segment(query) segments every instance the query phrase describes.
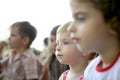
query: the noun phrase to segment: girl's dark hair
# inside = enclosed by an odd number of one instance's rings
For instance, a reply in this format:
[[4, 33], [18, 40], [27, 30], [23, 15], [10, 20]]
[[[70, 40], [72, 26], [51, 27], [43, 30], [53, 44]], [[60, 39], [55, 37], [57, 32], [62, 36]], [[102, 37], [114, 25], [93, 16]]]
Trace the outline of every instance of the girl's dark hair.
[[50, 35], [56, 35], [57, 30], [60, 25], [55, 26], [52, 30], [51, 29]]
[[[50, 33], [50, 35], [55, 35], [56, 37], [57, 30], [60, 26], [61, 25], [56, 25], [58, 26], [53, 27]], [[51, 57], [49, 59], [49, 68], [51, 69], [52, 68], [50, 64], [54, 62], [53, 61], [57, 58], [56, 57], [54, 52], [52, 56], [51, 54]]]
[[21, 22], [16, 22], [13, 24], [12, 24], [10, 28], [13, 29], [11, 28], [18, 27], [20, 35], [22, 36], [20, 37], [25, 37], [25, 36], [29, 37], [30, 43], [29, 41], [28, 48], [30, 46], [37, 35], [37, 31], [35, 27], [31, 25], [28, 21], [25, 21]]
[[105, 22], [110, 24], [112, 28], [112, 30], [114, 30], [116, 32], [120, 42], [120, 34], [119, 36], [120, 32], [120, 0], [79, 0], [77, 1], [82, 1], [86, 2], [84, 1], [92, 3], [94, 7], [101, 11], [104, 18]]

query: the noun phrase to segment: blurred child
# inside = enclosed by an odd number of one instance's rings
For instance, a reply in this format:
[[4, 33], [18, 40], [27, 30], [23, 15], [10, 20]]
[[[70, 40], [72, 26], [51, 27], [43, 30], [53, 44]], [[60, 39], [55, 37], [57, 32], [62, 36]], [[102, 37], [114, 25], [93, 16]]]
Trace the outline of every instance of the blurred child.
[[6, 41], [0, 41], [0, 60], [4, 59], [3, 58], [3, 56], [4, 48], [8, 46], [8, 45]]
[[86, 67], [87, 66], [91, 56], [89, 55], [91, 54], [87, 55], [83, 55], [77, 47], [70, 37], [70, 33], [66, 31], [68, 30], [67, 29], [70, 24], [70, 22], [69, 22], [65, 24], [60, 27], [59, 28], [57, 31], [57, 36], [56, 41], [57, 45], [56, 49], [56, 53], [55, 53], [57, 58], [60, 62], [60, 63], [69, 65], [70, 69], [70, 70], [65, 71], [61, 76], [59, 79], [60, 80], [83, 80], [83, 77], [84, 71]]
[[43, 65], [43, 71], [41, 77], [42, 75], [41, 80], [49, 80], [47, 79], [48, 75], [48, 65], [49, 59], [52, 53], [49, 46], [49, 37], [45, 37], [43, 40], [44, 46], [44, 48], [39, 57], [40, 60], [42, 65]]
[[48, 80], [58, 80], [60, 75], [61, 75], [61, 73], [68, 69], [68, 65], [64, 65], [60, 63], [57, 59], [55, 55], [56, 45], [56, 34], [57, 30], [60, 25], [56, 26], [51, 30], [50, 35], [50, 47], [52, 52], [52, 56], [51, 54], [49, 61], [49, 63], [48, 67], [49, 65], [48, 70], [49, 68], [48, 73]]
[[21, 22], [17, 22], [11, 25], [10, 30], [11, 35], [10, 33], [9, 43], [10, 47], [12, 50], [11, 54], [10, 52], [8, 58], [0, 62], [0, 69], [2, 72], [1, 77], [3, 77], [3, 80], [38, 80], [41, 73], [42, 67], [41, 63], [39, 61], [36, 57], [33, 51], [30, 47], [30, 46], [34, 40], [36, 36], [37, 31], [36, 30], [29, 22], [25, 21]]
[[71, 6], [72, 13], [74, 20], [70, 27], [67, 29], [71, 32], [71, 36], [73, 40], [81, 51], [94, 51], [100, 54], [99, 55], [99, 56], [89, 64], [85, 71], [84, 77], [85, 75], [85, 80], [120, 80], [120, 66], [119, 68], [120, 62], [120, 5], [120, 1], [118, 0], [71, 0], [70, 4]]
[[43, 41], [44, 44], [44, 48], [41, 54], [40, 55], [40, 61], [43, 61], [41, 62], [44, 66], [45, 65], [48, 63], [48, 60], [51, 54], [51, 51], [49, 47], [49, 37], [45, 37]]

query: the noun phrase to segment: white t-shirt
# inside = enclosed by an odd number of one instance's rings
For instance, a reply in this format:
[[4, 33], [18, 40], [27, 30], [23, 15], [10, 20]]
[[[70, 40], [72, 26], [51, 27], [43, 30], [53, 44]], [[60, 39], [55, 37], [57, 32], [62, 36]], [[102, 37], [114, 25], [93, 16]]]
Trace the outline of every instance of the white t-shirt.
[[92, 61], [91, 62], [87, 67], [85, 71], [84, 76], [85, 80], [120, 80], [120, 55], [116, 58], [117, 59], [112, 62], [114, 63], [112, 63], [108, 66], [105, 68], [101, 68], [97, 67], [102, 63], [100, 56], [99, 56], [95, 59]]

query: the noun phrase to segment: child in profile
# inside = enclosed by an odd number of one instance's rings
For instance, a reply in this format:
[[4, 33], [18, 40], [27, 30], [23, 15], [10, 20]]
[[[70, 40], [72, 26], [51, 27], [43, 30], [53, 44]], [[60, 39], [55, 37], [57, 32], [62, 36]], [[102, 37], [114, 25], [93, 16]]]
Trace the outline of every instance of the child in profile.
[[57, 43], [56, 49], [56, 53], [55, 51], [56, 56], [60, 63], [69, 65], [70, 69], [65, 71], [65, 72], [62, 73], [59, 79], [60, 80], [83, 80], [84, 72], [85, 69], [88, 64], [88, 63], [93, 56], [94, 55], [89, 54], [85, 55], [81, 54], [84, 52], [80, 52], [80, 51], [70, 37], [70, 34], [67, 30], [67, 29], [71, 22], [67, 22], [67, 23], [63, 25], [58, 28], [57, 32], [56, 45]]
[[74, 20], [71, 25], [68, 29], [71, 33], [71, 37], [81, 51], [86, 51], [90, 52], [93, 51], [99, 54], [99, 56], [92, 61], [90, 63], [86, 68], [84, 76], [85, 80], [120, 80], [120, 41], [120, 2], [119, 0], [69, 0], [71, 1], [70, 4]]
[[1, 78], [2, 76], [3, 80], [38, 80], [40, 75], [42, 71], [42, 66], [38, 59], [36, 57], [33, 51], [30, 47], [30, 46], [34, 40], [36, 36], [37, 31], [36, 31], [35, 27], [30, 24], [29, 22], [25, 21], [21, 22], [15, 22], [15, 23], [11, 25], [10, 30], [9, 44], [11, 49], [12, 49], [11, 54], [10, 52], [8, 58], [5, 59], [0, 62], [0, 71], [2, 72], [1, 74]]

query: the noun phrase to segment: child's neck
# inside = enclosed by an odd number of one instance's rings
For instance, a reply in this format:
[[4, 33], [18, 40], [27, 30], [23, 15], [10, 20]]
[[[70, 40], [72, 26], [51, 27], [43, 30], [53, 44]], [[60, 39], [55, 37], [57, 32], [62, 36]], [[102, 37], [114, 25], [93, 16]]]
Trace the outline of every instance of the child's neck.
[[119, 55], [120, 49], [119, 44], [113, 45], [114, 44], [110, 45], [107, 47], [107, 50], [100, 54], [103, 62], [102, 67], [105, 67], [112, 63], [117, 57]]
[[67, 77], [67, 80], [75, 80], [79, 78], [81, 76], [83, 76], [84, 72], [85, 69], [88, 64], [87, 62], [83, 63], [82, 62], [78, 63], [79, 64], [72, 66], [74, 65], [70, 66], [70, 70]]
[[16, 53], [19, 54], [23, 54], [26, 50], [27, 52], [28, 48], [19, 48], [21, 49], [16, 49]]

